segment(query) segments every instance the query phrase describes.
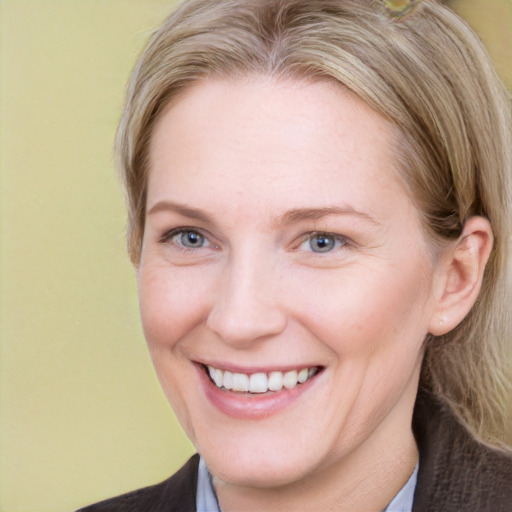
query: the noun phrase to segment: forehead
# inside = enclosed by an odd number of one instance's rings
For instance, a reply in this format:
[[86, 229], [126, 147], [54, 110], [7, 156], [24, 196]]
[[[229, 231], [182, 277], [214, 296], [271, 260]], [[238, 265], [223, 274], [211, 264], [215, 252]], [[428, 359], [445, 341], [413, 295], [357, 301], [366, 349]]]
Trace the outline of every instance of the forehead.
[[253, 206], [261, 208], [261, 202], [285, 208], [300, 206], [301, 202], [314, 207], [318, 203], [356, 202], [358, 210], [363, 206], [371, 210], [380, 207], [389, 210], [397, 195], [405, 196], [393, 159], [394, 138], [388, 122], [343, 87], [329, 82], [312, 82], [256, 77], [250, 80], [209, 79], [195, 84], [163, 112], [154, 128], [150, 146], [150, 167], [148, 189], [148, 209], [154, 201], [165, 200], [167, 196], [184, 201], [202, 201], [214, 208], [228, 200], [240, 210]]

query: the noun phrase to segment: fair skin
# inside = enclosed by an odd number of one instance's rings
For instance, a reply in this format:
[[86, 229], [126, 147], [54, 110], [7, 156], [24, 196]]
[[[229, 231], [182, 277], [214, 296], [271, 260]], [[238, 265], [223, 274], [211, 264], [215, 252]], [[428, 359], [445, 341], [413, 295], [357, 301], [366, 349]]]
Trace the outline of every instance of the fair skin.
[[[459, 242], [442, 251], [432, 251], [422, 235], [419, 212], [402, 185], [393, 162], [391, 131], [385, 120], [338, 85], [254, 78], [246, 81], [207, 80], [194, 86], [161, 115], [152, 134], [145, 229], [138, 279], [143, 328], [160, 382], [182, 425], [210, 469], [222, 510], [323, 510], [378, 511], [384, 509], [408, 479], [418, 459], [411, 423], [426, 333], [442, 334], [462, 320], [477, 296], [492, 237], [485, 219], [470, 219]], [[267, 390], [273, 373], [289, 383], [279, 390]], [[235, 373], [238, 389], [228, 389]]]

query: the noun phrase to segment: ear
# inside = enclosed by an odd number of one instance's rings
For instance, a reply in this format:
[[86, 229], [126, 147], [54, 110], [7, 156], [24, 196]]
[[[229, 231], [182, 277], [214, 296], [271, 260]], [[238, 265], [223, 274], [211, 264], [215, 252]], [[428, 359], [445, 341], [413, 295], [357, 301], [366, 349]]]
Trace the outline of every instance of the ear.
[[436, 308], [429, 325], [429, 332], [436, 336], [444, 335], [456, 327], [468, 314], [475, 302], [480, 292], [484, 271], [492, 249], [494, 240], [490, 223], [483, 217], [476, 216], [467, 220], [463, 232], [457, 241], [446, 249], [441, 256], [436, 273], [435, 290]]

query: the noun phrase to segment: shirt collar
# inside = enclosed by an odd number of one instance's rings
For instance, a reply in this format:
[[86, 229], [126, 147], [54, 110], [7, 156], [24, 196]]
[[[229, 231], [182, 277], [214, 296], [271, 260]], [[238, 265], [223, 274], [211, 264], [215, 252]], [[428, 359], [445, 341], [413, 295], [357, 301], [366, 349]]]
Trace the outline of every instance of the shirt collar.
[[[213, 488], [211, 475], [202, 457], [201, 456], [198, 468], [198, 476], [196, 496], [196, 502], [197, 512], [221, 512], [216, 495]], [[419, 465], [417, 463], [414, 471], [406, 483], [391, 502], [382, 512], [410, 512], [412, 509]]]

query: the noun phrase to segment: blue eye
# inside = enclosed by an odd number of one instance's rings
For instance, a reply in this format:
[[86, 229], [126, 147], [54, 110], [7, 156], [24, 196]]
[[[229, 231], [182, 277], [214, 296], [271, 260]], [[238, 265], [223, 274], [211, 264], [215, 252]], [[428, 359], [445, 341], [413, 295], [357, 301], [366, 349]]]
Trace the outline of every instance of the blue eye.
[[345, 240], [341, 237], [330, 233], [317, 232], [309, 235], [307, 239], [304, 243], [309, 244], [307, 250], [317, 253], [326, 253], [345, 244]]
[[335, 240], [333, 236], [323, 233], [313, 234], [309, 239], [309, 243], [311, 248], [314, 252], [329, 252], [334, 248], [335, 244]]
[[191, 249], [195, 249], [204, 247], [209, 245], [206, 238], [201, 234], [196, 231], [190, 230], [181, 230], [174, 233], [171, 238], [172, 242], [179, 246]]

